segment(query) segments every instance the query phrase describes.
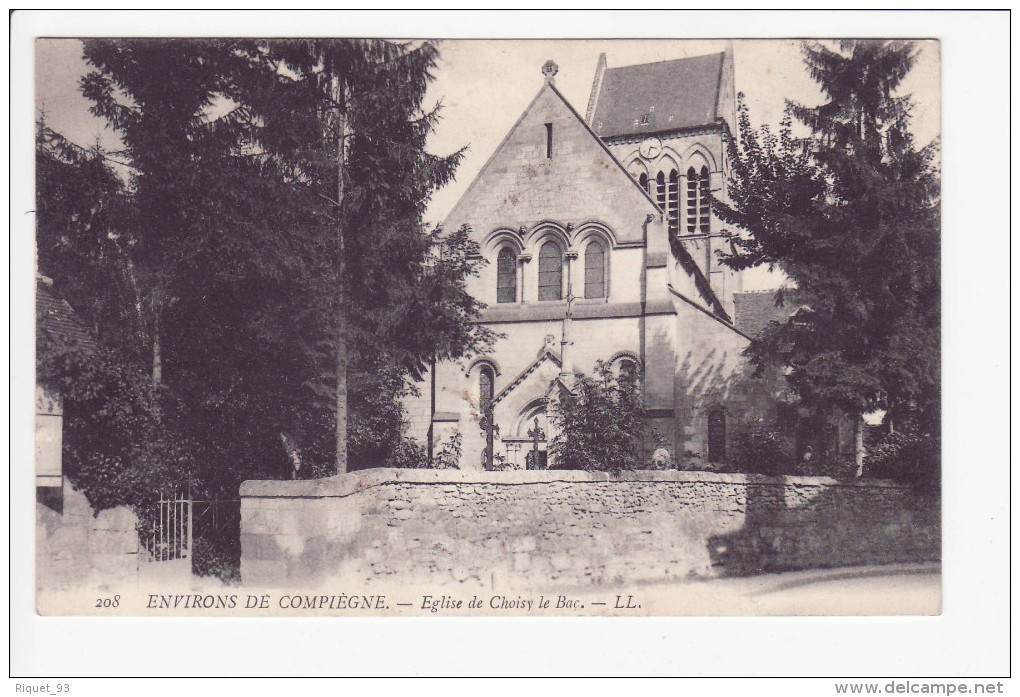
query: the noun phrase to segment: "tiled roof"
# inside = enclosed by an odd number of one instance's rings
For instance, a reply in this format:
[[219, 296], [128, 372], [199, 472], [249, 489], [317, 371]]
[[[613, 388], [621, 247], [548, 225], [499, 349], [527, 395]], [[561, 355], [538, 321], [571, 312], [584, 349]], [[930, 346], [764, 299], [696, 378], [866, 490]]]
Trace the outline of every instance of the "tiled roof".
[[773, 290], [738, 293], [733, 294], [734, 308], [734, 323], [736, 327], [749, 336], [756, 337], [766, 328], [771, 321], [786, 322], [790, 317], [801, 305], [797, 291], [786, 289], [783, 295], [783, 305], [776, 306], [777, 292]]
[[724, 54], [718, 53], [695, 57], [608, 69], [604, 73], [591, 124], [593, 130], [602, 138], [658, 132], [714, 124], [721, 115], [717, 113]]
[[45, 340], [58, 341], [65, 344], [75, 344], [87, 350], [95, 350], [99, 346], [66, 301], [59, 299], [45, 282], [36, 282], [36, 312], [38, 336], [36, 340]]

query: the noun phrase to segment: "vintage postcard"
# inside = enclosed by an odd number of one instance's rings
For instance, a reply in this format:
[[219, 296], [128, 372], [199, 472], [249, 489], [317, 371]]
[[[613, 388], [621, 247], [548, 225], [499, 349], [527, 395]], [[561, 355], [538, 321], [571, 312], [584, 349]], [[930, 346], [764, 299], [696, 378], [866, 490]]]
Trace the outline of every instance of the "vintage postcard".
[[36, 602], [41, 615], [192, 617], [597, 617], [815, 615], [938, 615], [941, 611], [941, 65], [939, 40], [890, 38], [864, 40], [445, 40], [194, 38], [40, 38], [35, 40]]

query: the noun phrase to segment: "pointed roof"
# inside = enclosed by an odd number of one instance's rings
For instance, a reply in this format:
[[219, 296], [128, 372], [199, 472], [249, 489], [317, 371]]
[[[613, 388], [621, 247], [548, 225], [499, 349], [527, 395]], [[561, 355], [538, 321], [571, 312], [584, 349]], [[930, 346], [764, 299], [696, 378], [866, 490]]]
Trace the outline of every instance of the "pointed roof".
[[627, 170], [623, 163], [615, 156], [608, 146], [603, 140], [580, 115], [563, 95], [555, 87], [554, 83], [548, 82], [547, 85], [559, 98], [577, 120], [600, 146], [616, 165], [618, 169], [658, 212], [663, 212], [656, 202], [648, 192]]
[[638, 135], [714, 124], [726, 115], [722, 113], [721, 95], [725, 52], [708, 55], [607, 69], [601, 76], [601, 83], [595, 103], [591, 124], [593, 131], [603, 138]]
[[558, 370], [561, 366], [560, 359], [551, 351], [545, 350], [540, 353], [538, 357], [511, 381], [497, 394], [493, 398], [493, 404], [497, 404], [520, 385], [544, 363], [549, 360]]
[[507, 167], [507, 162], [501, 162], [502, 154], [515, 137], [516, 132], [542, 101], [544, 96], [551, 93], [567, 111], [570, 121], [575, 122], [589, 134], [592, 142], [608, 160], [608, 169], [624, 179], [619, 179], [621, 188], [630, 189], [649, 206], [648, 212], [663, 213], [655, 201], [627, 171], [625, 167], [579, 113], [574, 108], [552, 82], [547, 79], [479, 171], [461, 197], [444, 220], [444, 227], [454, 227], [468, 217], [464, 212], [463, 207], [471, 207], [474, 203], [472, 196], [481, 183], [489, 179], [490, 171], [498, 172]]

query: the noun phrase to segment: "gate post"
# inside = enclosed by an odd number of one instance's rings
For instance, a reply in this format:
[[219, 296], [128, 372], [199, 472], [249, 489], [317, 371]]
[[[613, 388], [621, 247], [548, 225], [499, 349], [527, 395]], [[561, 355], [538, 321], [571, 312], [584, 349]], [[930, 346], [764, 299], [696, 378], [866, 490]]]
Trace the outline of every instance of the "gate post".
[[189, 571], [194, 574], [193, 549], [193, 502], [190, 481], [188, 487], [187, 510], [187, 542], [189, 565]]

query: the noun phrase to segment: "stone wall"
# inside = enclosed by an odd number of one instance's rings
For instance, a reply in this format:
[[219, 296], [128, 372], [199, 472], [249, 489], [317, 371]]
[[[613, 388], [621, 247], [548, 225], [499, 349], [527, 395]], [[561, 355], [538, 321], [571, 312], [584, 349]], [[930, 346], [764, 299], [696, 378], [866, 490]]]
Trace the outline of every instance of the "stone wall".
[[833, 479], [679, 472], [630, 472], [612, 476], [602, 473], [542, 471], [473, 472], [469, 471], [376, 469], [321, 480], [245, 482], [242, 486], [242, 578], [246, 585], [307, 587], [337, 577], [362, 586], [377, 581], [440, 585], [471, 582], [491, 587], [538, 588], [624, 584], [750, 574], [768, 571], [880, 563], [936, 561], [940, 558], [939, 503], [908, 488], [883, 481], [840, 482]]

